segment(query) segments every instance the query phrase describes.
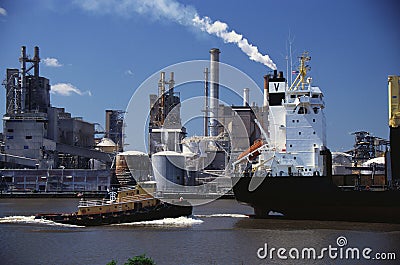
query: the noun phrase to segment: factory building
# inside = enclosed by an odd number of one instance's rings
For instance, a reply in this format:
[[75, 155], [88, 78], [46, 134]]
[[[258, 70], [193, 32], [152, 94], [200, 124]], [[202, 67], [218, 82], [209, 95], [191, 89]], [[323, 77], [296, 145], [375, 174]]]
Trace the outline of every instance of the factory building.
[[[149, 138], [148, 142], [149, 146], [149, 154], [151, 155], [158, 152], [165, 151], [181, 152], [182, 150], [180, 142], [186, 135], [186, 128], [182, 126], [180, 115], [180, 93], [174, 91], [174, 73], [170, 72], [170, 80], [166, 81], [165, 76], [165, 72], [160, 72], [160, 79], [158, 85], [158, 95], [151, 94], [149, 97], [150, 101], [149, 133]], [[168, 85], [168, 89], [166, 92], [166, 85]]]
[[121, 110], [106, 110], [106, 115], [105, 126], [106, 128], [105, 137], [109, 139], [115, 143], [116, 145], [116, 151], [121, 152], [123, 151], [124, 144], [123, 142], [124, 138], [123, 131], [123, 121], [125, 112]]
[[[150, 95], [149, 134], [148, 141], [153, 173], [159, 191], [166, 192], [190, 192], [191, 188], [183, 189], [182, 186], [194, 186], [207, 184], [207, 189], [202, 192], [216, 192], [221, 191], [225, 192], [231, 188], [231, 180], [226, 174], [230, 169], [230, 162], [257, 140], [261, 137], [261, 130], [254, 120], [258, 120], [264, 127], [267, 120], [267, 107], [249, 106], [249, 89], [244, 87], [243, 106], [227, 106], [219, 103], [219, 66], [220, 50], [213, 47], [210, 51], [210, 67], [204, 68], [204, 135], [186, 137], [186, 128], [182, 126], [180, 116], [180, 94], [174, 91], [174, 73], [171, 73], [169, 81], [165, 81], [165, 73], [161, 71], [158, 86], [158, 95]], [[135, 170], [135, 165], [130, 163], [131, 172]], [[167, 90], [165, 85], [169, 86]]]
[[3, 117], [3, 145], [0, 160], [4, 168], [32, 168], [47, 169], [64, 167], [86, 169], [90, 168], [90, 160], [95, 159], [107, 163], [111, 162], [110, 156], [94, 149], [95, 144], [94, 137], [95, 131], [94, 124], [86, 121], [79, 117], [73, 117], [65, 109], [52, 106], [50, 100], [50, 80], [39, 75], [39, 67], [40, 60], [38, 47], [34, 47], [34, 55], [31, 59], [27, 56], [26, 47], [22, 46], [20, 59], [20, 69], [6, 69], [6, 78], [3, 83], [6, 90], [6, 112]]

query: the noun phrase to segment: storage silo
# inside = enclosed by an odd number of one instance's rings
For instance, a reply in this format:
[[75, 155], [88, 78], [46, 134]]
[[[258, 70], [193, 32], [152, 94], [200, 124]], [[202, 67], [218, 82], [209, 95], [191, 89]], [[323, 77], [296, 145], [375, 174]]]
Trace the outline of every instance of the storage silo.
[[171, 191], [175, 190], [180, 186], [174, 184], [184, 185], [184, 180], [185, 172], [184, 168], [185, 166], [185, 157], [183, 154], [171, 151], [163, 151], [152, 155], [152, 163], [154, 174], [155, 179], [157, 183], [157, 189], [160, 191]]

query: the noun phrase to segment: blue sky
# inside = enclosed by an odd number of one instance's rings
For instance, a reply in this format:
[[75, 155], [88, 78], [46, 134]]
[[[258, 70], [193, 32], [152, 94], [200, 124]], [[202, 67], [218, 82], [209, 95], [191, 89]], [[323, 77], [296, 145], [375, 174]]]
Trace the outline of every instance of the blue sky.
[[[31, 1], [1, 0], [0, 5], [0, 32], [1, 36], [0, 63], [0, 72], [4, 80], [6, 68], [17, 68], [21, 45], [25, 45], [29, 54], [33, 54], [33, 46], [40, 46], [41, 66], [41, 75], [47, 77], [58, 92], [51, 95], [53, 106], [64, 107], [75, 116], [82, 116], [86, 121], [104, 123], [104, 109], [125, 109], [133, 92], [147, 78], [166, 66], [184, 61], [209, 58], [209, 49], [215, 47], [221, 50], [221, 61], [245, 72], [262, 88], [262, 76], [271, 70], [262, 64], [253, 61], [233, 43], [226, 43], [220, 38], [187, 24], [180, 12], [165, 16], [147, 8], [139, 12], [136, 1], [124, 1], [130, 4], [121, 8], [119, 1], [67, 1], [45, 0]], [[191, 0], [167, 1], [163, 3], [180, 3], [179, 7], [196, 13], [201, 17], [208, 16], [213, 22], [218, 20], [229, 24], [229, 29], [241, 34], [263, 54], [268, 54], [280, 70], [286, 71], [287, 42], [290, 34], [293, 44], [292, 48], [295, 56], [300, 55], [305, 50], [309, 51], [312, 58], [310, 75], [316, 84], [320, 86], [325, 95], [328, 138], [328, 145], [334, 150], [350, 149], [354, 139], [348, 134], [357, 130], [367, 130], [379, 137], [388, 137], [387, 75], [400, 74], [400, 21], [398, 0], [371, 1], [367, 0], [307, 1], [197, 1]], [[0, 95], [0, 110], [3, 115], [5, 108], [5, 90]], [[44, 62], [45, 57], [49, 59], [46, 66]]]

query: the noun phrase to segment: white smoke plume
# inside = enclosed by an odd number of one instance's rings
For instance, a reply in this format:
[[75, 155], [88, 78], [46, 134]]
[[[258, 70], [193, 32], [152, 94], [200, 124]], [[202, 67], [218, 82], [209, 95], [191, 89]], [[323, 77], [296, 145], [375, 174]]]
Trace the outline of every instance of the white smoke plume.
[[174, 21], [182, 25], [194, 27], [209, 34], [214, 35], [220, 38], [226, 43], [234, 43], [252, 60], [261, 63], [274, 70], [278, 68], [268, 55], [264, 55], [260, 53], [257, 47], [249, 43], [247, 39], [233, 30], [230, 30], [226, 23], [219, 21], [213, 21], [207, 16], [201, 17], [199, 15], [194, 7], [184, 5], [174, 0], [127, 0], [123, 1], [115, 0], [78, 0], [75, 2], [84, 9], [92, 12], [109, 13], [116, 13], [125, 16], [129, 16], [132, 11], [141, 14], [148, 15], [153, 18], [158, 19], [166, 19]]
[[263, 55], [259, 52], [257, 47], [251, 44], [249, 44], [248, 40], [241, 35], [237, 33], [233, 30], [229, 31], [227, 24], [219, 21], [212, 22], [212, 20], [208, 17], [200, 18], [197, 14], [193, 20], [194, 25], [198, 27], [203, 31], [205, 31], [210, 34], [216, 35], [222, 39], [227, 43], [235, 43], [250, 59], [254, 61], [259, 62], [274, 70], [278, 69], [275, 64], [268, 55]]

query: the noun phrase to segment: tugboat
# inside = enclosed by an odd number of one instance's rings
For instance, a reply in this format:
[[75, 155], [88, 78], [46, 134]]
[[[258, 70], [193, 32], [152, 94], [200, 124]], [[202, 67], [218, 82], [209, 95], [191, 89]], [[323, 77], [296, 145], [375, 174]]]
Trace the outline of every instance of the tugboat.
[[[385, 183], [375, 184], [374, 175], [368, 177], [368, 181], [373, 185], [362, 184], [362, 176], [358, 175], [340, 176], [332, 175], [332, 155], [326, 144], [326, 135], [323, 94], [320, 88], [312, 85], [312, 79], [307, 76], [308, 67], [307, 62], [311, 59], [306, 52], [300, 58], [300, 65], [297, 78], [290, 87], [287, 83], [282, 72], [264, 77], [264, 84], [269, 107], [267, 132], [263, 130], [262, 126], [255, 120], [263, 135], [262, 141], [257, 141], [247, 150], [241, 154], [233, 164], [233, 191], [237, 200], [252, 207], [254, 211], [254, 216], [261, 218], [280, 218], [310, 220], [333, 220], [400, 223], [400, 187], [395, 175], [385, 177]], [[333, 180], [338, 178], [352, 177], [352, 185], [337, 185]], [[399, 149], [393, 145], [391, 150], [392, 158], [400, 153]]]
[[82, 199], [79, 203], [77, 212], [71, 213], [41, 214], [37, 214], [34, 218], [50, 220], [58, 223], [82, 226], [95, 226], [153, 220], [168, 218], [175, 218], [183, 216], [188, 216], [192, 214], [192, 205], [181, 198], [177, 201], [165, 202], [151, 195], [155, 190], [156, 184], [153, 180], [147, 182], [139, 183], [135, 186], [131, 187], [124, 187], [110, 193], [109, 199], [97, 200], [86, 200]]

